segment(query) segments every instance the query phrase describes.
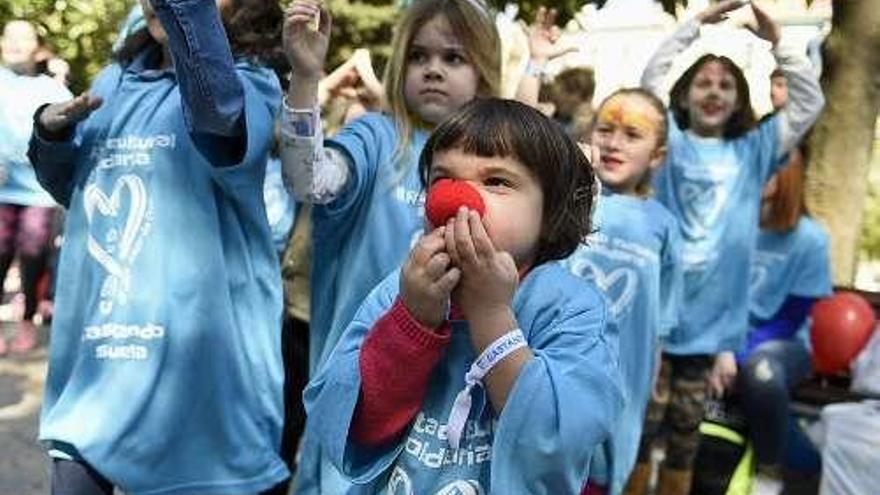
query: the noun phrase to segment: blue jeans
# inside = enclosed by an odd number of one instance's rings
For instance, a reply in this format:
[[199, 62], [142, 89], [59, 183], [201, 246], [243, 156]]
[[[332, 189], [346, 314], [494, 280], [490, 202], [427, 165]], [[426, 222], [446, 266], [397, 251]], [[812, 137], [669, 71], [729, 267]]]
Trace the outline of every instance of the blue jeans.
[[760, 344], [740, 366], [737, 381], [739, 399], [747, 421], [758, 464], [763, 465], [779, 465], [783, 460], [789, 428], [790, 410], [790, 392], [802, 381], [809, 376], [811, 369], [811, 357], [802, 344], [794, 340], [773, 340]]

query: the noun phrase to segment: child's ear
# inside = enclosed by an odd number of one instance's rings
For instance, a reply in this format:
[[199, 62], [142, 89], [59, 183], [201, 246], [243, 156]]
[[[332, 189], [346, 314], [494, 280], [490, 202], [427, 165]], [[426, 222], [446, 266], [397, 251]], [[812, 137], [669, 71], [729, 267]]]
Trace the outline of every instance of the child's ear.
[[649, 164], [649, 169], [654, 170], [658, 168], [663, 162], [665, 158], [667, 150], [666, 145], [657, 147], [653, 152], [652, 151], [651, 160]]

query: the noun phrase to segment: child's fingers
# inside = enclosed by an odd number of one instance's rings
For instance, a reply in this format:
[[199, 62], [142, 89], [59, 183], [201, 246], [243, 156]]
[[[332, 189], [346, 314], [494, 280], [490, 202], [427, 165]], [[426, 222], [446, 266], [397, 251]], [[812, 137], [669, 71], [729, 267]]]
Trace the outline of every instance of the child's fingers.
[[456, 245], [454, 223], [454, 218], [450, 218], [447, 222], [445, 229], [445, 243], [446, 251], [449, 255], [453, 265], [459, 265], [461, 261]]
[[453, 291], [460, 281], [461, 275], [460, 269], [453, 267], [447, 271], [439, 278], [435, 284], [436, 288], [445, 294], [449, 294]]
[[468, 220], [471, 236], [477, 256], [487, 258], [495, 254], [495, 248], [489, 236], [483, 220], [476, 211], [469, 212]]
[[444, 252], [437, 252], [428, 261], [425, 266], [425, 272], [431, 280], [436, 280], [442, 277], [449, 267], [450, 263], [450, 258], [448, 254]]
[[328, 9], [322, 4], [319, 13], [320, 17], [318, 27], [318, 29], [321, 33], [329, 36], [332, 26], [332, 20]]
[[548, 29], [555, 25], [558, 13], [555, 8], [551, 8], [548, 12], [545, 18], [545, 25]]
[[445, 240], [443, 234], [444, 226], [423, 236], [417, 243], [413, 251], [412, 259], [417, 265], [426, 266], [434, 255], [445, 248]]
[[456, 215], [454, 229], [456, 249], [461, 263], [477, 263], [477, 253], [473, 241], [468, 220], [469, 216], [469, 210], [465, 207], [461, 207]]

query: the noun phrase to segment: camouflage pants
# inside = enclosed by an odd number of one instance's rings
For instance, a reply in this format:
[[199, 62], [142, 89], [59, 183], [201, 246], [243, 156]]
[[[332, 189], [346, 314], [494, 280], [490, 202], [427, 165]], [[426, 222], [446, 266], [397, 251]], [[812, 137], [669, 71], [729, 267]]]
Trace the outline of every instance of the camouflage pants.
[[647, 409], [639, 453], [639, 462], [649, 462], [652, 448], [657, 438], [662, 434], [666, 434], [666, 456], [664, 464], [667, 468], [679, 470], [688, 470], [692, 468], [699, 444], [699, 426], [703, 418], [706, 395], [706, 377], [714, 362], [714, 355], [679, 356], [663, 353], [660, 370], [655, 389]]

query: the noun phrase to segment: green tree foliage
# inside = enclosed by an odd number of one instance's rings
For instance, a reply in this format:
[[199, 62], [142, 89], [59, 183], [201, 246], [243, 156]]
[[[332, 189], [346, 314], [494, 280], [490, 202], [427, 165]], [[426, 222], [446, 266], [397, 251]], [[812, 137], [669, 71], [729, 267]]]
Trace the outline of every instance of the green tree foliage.
[[71, 83], [73, 90], [80, 91], [86, 88], [93, 77], [109, 60], [113, 43], [116, 39], [119, 26], [133, 4], [135, 0], [3, 0], [0, 4], [0, 26], [13, 19], [25, 19], [37, 26], [38, 31], [51, 49], [71, 65]]
[[323, 0], [333, 16], [330, 51], [327, 62], [328, 70], [344, 62], [353, 54], [354, 50], [361, 47], [370, 49], [373, 61], [379, 76], [391, 52], [390, 42], [394, 24], [399, 16], [401, 5], [400, 0]]

